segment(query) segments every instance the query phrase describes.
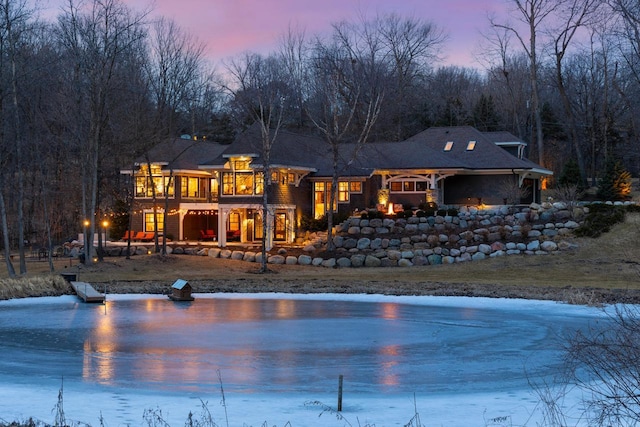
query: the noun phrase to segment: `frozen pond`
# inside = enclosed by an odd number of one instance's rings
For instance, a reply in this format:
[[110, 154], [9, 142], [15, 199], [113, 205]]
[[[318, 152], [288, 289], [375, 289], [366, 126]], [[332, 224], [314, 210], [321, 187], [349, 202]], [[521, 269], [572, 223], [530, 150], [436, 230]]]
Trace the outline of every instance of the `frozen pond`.
[[[0, 303], [0, 383], [29, 395], [29, 390], [52, 390], [45, 413], [50, 414], [63, 378], [66, 395], [73, 393], [119, 396], [117, 406], [104, 403], [119, 416], [117, 421], [139, 423], [143, 408], [133, 409], [130, 395], [142, 396], [150, 401], [178, 396], [183, 398], [220, 400], [220, 375], [225, 394], [251, 400], [251, 396], [299, 396], [303, 400], [335, 396], [339, 374], [344, 376], [345, 396], [371, 397], [420, 395], [435, 398], [450, 395], [485, 395], [498, 392], [513, 396], [531, 391], [527, 379], [553, 375], [559, 363], [559, 347], [562, 335], [588, 325], [600, 311], [545, 302], [517, 302], [459, 298], [314, 295], [197, 295], [193, 303], [176, 303], [159, 296], [109, 296], [106, 306], [80, 303], [72, 297], [19, 300]], [[95, 412], [108, 410], [97, 403]], [[0, 420], [7, 417], [0, 405]], [[23, 415], [35, 415], [23, 408]]]

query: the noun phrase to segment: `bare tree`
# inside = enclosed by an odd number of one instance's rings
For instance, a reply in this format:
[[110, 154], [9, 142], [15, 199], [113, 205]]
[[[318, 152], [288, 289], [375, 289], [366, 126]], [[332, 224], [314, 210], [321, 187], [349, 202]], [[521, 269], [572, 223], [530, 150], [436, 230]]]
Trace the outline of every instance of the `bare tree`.
[[[333, 43], [324, 43], [319, 39], [314, 46], [313, 82], [315, 86], [312, 94], [316, 105], [310, 105], [308, 113], [313, 123], [323, 136], [328, 146], [332, 165], [332, 178], [326, 210], [328, 226], [328, 250], [334, 250], [333, 233], [333, 216], [340, 173], [355, 160], [360, 150], [366, 142], [380, 112], [383, 97], [382, 84], [385, 74], [384, 65], [378, 62], [375, 54], [376, 46], [365, 33], [364, 45], [359, 45], [353, 38], [359, 35], [350, 31], [349, 27], [344, 24], [334, 26], [335, 38]], [[344, 153], [342, 148], [347, 142], [351, 142], [349, 153]]]
[[135, 14], [116, 0], [93, 0], [86, 9], [81, 9], [84, 5], [77, 5], [70, 0], [64, 14], [59, 19], [59, 29], [61, 42], [66, 49], [72, 69], [68, 88], [71, 98], [75, 100], [74, 115], [70, 120], [79, 122], [69, 127], [75, 131], [73, 137], [79, 147], [82, 157], [81, 167], [82, 181], [82, 215], [89, 223], [84, 232], [85, 264], [92, 264], [93, 240], [98, 218], [99, 172], [101, 161], [101, 151], [109, 141], [108, 127], [111, 109], [117, 104], [118, 66], [130, 49], [136, 48], [145, 35], [142, 24], [145, 14]]
[[389, 14], [377, 18], [372, 29], [381, 40], [380, 53], [388, 64], [393, 84], [385, 91], [387, 100], [383, 108], [388, 110], [396, 127], [394, 134], [395, 140], [400, 140], [408, 136], [405, 122], [410, 116], [409, 112], [415, 108], [415, 88], [418, 83], [426, 78], [435, 63], [440, 60], [440, 52], [447, 38], [446, 34], [434, 24], [414, 17], [404, 18], [396, 14]]
[[558, 22], [557, 27], [550, 32], [553, 39], [553, 50], [555, 62], [556, 82], [558, 90], [565, 112], [568, 123], [569, 133], [573, 146], [583, 183], [585, 186], [587, 181], [586, 170], [582, 148], [580, 144], [575, 116], [567, 90], [563, 70], [564, 60], [569, 49], [579, 29], [588, 24], [590, 19], [595, 16], [596, 11], [601, 3], [599, 0], [570, 0], [563, 3], [556, 17]]
[[543, 25], [550, 19], [554, 17], [563, 0], [508, 0], [514, 7], [513, 13], [520, 21], [526, 25], [527, 31], [522, 31], [515, 25], [499, 22], [494, 18], [490, 18], [491, 26], [503, 29], [513, 34], [526, 54], [529, 61], [529, 71], [531, 90], [531, 108], [535, 124], [535, 140], [537, 148], [538, 162], [543, 165], [545, 157], [543, 127], [541, 114], [540, 91], [539, 87], [540, 49], [538, 38], [541, 34]]
[[273, 231], [271, 226], [274, 215], [270, 208], [269, 201], [269, 192], [271, 184], [271, 152], [277, 141], [278, 135], [284, 119], [285, 102], [288, 91], [287, 75], [282, 72], [282, 64], [273, 56], [265, 58], [256, 54], [247, 53], [241, 59], [237, 59], [228, 64], [228, 70], [234, 81], [235, 89], [228, 88], [234, 97], [234, 102], [241, 107], [259, 129], [260, 135], [260, 146], [256, 147], [261, 154], [263, 183], [262, 194], [262, 252], [260, 273], [268, 272], [267, 264], [266, 251], [271, 248]]
[[[153, 122], [155, 131], [154, 136], [149, 142], [153, 144], [158, 142], [153, 139], [166, 140], [176, 136], [177, 112], [181, 111], [187, 114], [193, 107], [195, 96], [202, 82], [201, 78], [203, 74], [203, 56], [204, 46], [179, 28], [175, 22], [162, 18], [154, 23], [150, 60], [145, 67], [150, 84], [152, 101], [155, 107], [155, 112]], [[155, 182], [151, 176], [151, 164], [147, 161], [154, 208], [154, 223], [156, 232], [154, 236], [155, 250], [165, 256], [166, 252], [166, 238], [162, 238], [162, 246], [159, 248], [158, 219]], [[169, 178], [164, 190], [163, 224], [167, 224], [167, 219], [169, 200], [169, 193], [168, 188], [174, 185], [173, 178], [173, 169], [171, 169]]]

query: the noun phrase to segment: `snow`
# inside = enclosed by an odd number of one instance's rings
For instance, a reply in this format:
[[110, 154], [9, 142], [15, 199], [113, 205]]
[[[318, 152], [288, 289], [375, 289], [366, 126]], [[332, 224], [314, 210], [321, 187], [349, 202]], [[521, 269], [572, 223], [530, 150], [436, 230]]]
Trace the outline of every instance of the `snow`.
[[[86, 308], [73, 297], [47, 297], [5, 301], [0, 303], [0, 322], [25, 334], [24, 348], [15, 348], [21, 344], [3, 342], [0, 328], [0, 350], [4, 356], [0, 366], [0, 421], [24, 420], [30, 417], [49, 423], [54, 422], [58, 391], [63, 387], [63, 409], [67, 421], [110, 426], [152, 424], [142, 417], [149, 410], [171, 426], [184, 426], [190, 411], [196, 419], [203, 420], [209, 413], [217, 426], [245, 426], [324, 426], [406, 426], [417, 411], [423, 426], [484, 426], [539, 425], [543, 420], [544, 414], [536, 392], [530, 388], [506, 386], [486, 390], [462, 383], [459, 390], [441, 391], [419, 390], [411, 391], [394, 389], [372, 392], [352, 391], [346, 377], [342, 412], [323, 411], [324, 407], [337, 408], [337, 375], [333, 379], [336, 389], [323, 391], [309, 390], [239, 392], [225, 382], [225, 370], [218, 371], [222, 380], [204, 393], [196, 385], [195, 389], [164, 387], [150, 389], [144, 386], [114, 384], [96, 377], [56, 377], [46, 371], [63, 372], [69, 367], [57, 369], [47, 364], [68, 363], [64, 346], [52, 358], [43, 356], [44, 366], [22, 366], [19, 354], [30, 360], [31, 354], [40, 352], [36, 344], [30, 341], [30, 329], [40, 331], [78, 323], [81, 314], [88, 312], [96, 317], [99, 310], [113, 310], [111, 316], [121, 316], [110, 304], [140, 300], [144, 301], [165, 300], [165, 296], [149, 295], [109, 295], [107, 307]], [[528, 316], [542, 316], [552, 322], [571, 320], [580, 325], [606, 318], [608, 310], [544, 301], [455, 297], [400, 296], [324, 294], [226, 294], [194, 294], [196, 300], [242, 300], [246, 299], [355, 302], [479, 310], [495, 312], [505, 317], [489, 317], [501, 331], [504, 321], [514, 328], [527, 328], [525, 324], [510, 325], [515, 314], [527, 321]], [[454, 333], [470, 327], [472, 334], [483, 334], [487, 320], [473, 318], [455, 321]], [[572, 425], [579, 425], [577, 418], [581, 414], [580, 396], [570, 394], [562, 400], [566, 411], [576, 417]], [[510, 352], [510, 339], [516, 341], [522, 337], [482, 335], [489, 345], [504, 345], [499, 351]], [[55, 321], [48, 318], [54, 315], [48, 310], [62, 305], [71, 306], [70, 317]], [[2, 312], [10, 309], [31, 313], [28, 321], [10, 316], [2, 317]], [[495, 362], [483, 362], [487, 368], [499, 372], [501, 362], [498, 357]], [[431, 360], [416, 362], [421, 370], [426, 366], [442, 367]], [[116, 352], [98, 354], [91, 357], [131, 357]], [[359, 325], [353, 336], [374, 333]], [[407, 366], [398, 369], [404, 376], [411, 368]], [[279, 339], [275, 335], [264, 337], [267, 342]], [[409, 344], [421, 337], [408, 336]], [[457, 339], [443, 336], [437, 339]], [[452, 373], [452, 384], [457, 384]], [[131, 380], [136, 381], [134, 370]], [[451, 326], [448, 321], [442, 328]]]

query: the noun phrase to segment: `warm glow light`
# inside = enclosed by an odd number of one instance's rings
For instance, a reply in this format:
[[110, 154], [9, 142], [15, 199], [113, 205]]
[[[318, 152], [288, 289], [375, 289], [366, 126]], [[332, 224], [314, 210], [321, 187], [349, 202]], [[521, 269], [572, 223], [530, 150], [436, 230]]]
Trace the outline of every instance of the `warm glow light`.
[[105, 229], [106, 228], [109, 226], [109, 222], [106, 220], [105, 219], [102, 223], [102, 225]]
[[83, 224], [85, 227], [89, 227], [90, 223], [90, 221], [89, 220], [85, 220], [84, 219]]
[[389, 203], [388, 207], [388, 211], [386, 212], [390, 215], [393, 215], [394, 213], [394, 205], [393, 203]]

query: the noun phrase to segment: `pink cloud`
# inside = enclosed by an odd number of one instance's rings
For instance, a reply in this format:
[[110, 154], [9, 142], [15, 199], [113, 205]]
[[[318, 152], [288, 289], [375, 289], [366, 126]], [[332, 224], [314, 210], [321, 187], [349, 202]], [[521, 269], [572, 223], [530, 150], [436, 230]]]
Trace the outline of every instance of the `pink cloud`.
[[[477, 47], [479, 31], [487, 26], [487, 12], [505, 13], [508, 3], [503, 0], [299, 0], [154, 0], [154, 13], [174, 19], [180, 26], [206, 44], [208, 56], [217, 61], [248, 51], [267, 53], [275, 49], [279, 39], [290, 26], [301, 28], [309, 35], [330, 31], [331, 24], [343, 20], [355, 21], [362, 15], [371, 18], [377, 14], [396, 13], [402, 16], [415, 17], [434, 23], [450, 34], [444, 53], [456, 65], [470, 65], [472, 53]], [[121, 0], [138, 11], [149, 6], [151, 0]], [[65, 0], [48, 0], [53, 3]]]

